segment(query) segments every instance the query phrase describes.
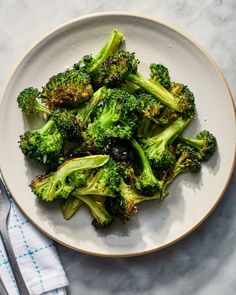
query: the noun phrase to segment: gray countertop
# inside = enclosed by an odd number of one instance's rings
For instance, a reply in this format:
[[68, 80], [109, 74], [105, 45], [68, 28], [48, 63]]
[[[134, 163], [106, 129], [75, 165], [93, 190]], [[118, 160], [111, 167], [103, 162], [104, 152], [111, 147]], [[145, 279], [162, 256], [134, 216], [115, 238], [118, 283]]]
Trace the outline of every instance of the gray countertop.
[[[211, 216], [191, 235], [174, 245], [162, 251], [140, 257], [118, 259], [95, 257], [77, 253], [58, 244], [58, 250], [70, 282], [69, 294], [82, 295], [86, 294], [97, 295], [121, 294], [174, 295], [222, 295], [229, 295], [236, 294], [235, 266], [236, 262], [236, 172], [233, 177], [222, 201]], [[106, 0], [73, 0], [69, 1], [63, 0], [12, 0], [0, 1], [0, 62], [1, 66], [0, 81], [0, 87], [3, 85], [15, 63], [30, 46], [34, 42], [49, 30], [62, 23], [73, 18], [92, 12], [114, 10], [133, 11], [165, 19], [191, 34], [201, 44], [208, 49], [222, 70], [231, 88], [233, 95], [236, 95], [235, 75], [236, 71], [236, 40], [235, 36], [236, 26], [236, 0], [201, 0], [197, 1], [185, 0], [147, 0], [143, 1], [131, 0], [110, 1]]]

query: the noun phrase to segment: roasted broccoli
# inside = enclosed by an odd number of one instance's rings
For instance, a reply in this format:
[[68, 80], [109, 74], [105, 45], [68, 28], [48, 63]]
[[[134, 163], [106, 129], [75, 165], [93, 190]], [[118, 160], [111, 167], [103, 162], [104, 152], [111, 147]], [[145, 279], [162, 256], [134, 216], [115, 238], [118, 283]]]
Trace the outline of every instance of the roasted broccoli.
[[150, 63], [150, 68], [151, 72], [150, 76], [150, 80], [162, 86], [168, 90], [169, 90], [170, 86], [171, 83], [168, 69], [163, 65], [162, 64], [158, 64], [152, 63], [151, 65]]
[[104, 94], [104, 99], [97, 112], [96, 120], [93, 123], [89, 124], [87, 130], [83, 134], [83, 136], [88, 145], [89, 146], [93, 146], [99, 151], [107, 151], [110, 147], [112, 140], [117, 139], [130, 139], [134, 132], [136, 126], [137, 120], [137, 116], [136, 114], [139, 108], [139, 104], [135, 96], [129, 93], [124, 90], [114, 88], [116, 89], [108, 89]]
[[177, 120], [163, 131], [152, 137], [148, 138], [142, 140], [142, 147], [147, 157], [151, 163], [159, 169], [163, 169], [164, 170], [174, 166], [175, 162], [175, 158], [173, 154], [170, 150], [171, 145], [176, 138], [186, 127], [189, 123], [191, 119], [187, 118], [184, 119], [180, 117]]
[[135, 58], [134, 53], [130, 53], [126, 51], [117, 51], [110, 56], [101, 64], [103, 75], [103, 84], [114, 85], [121, 84], [125, 81], [128, 80], [136, 84], [146, 91], [150, 93], [159, 100], [165, 105], [178, 112], [183, 113], [188, 116], [192, 116], [194, 114], [195, 110], [194, 96], [188, 88], [187, 86], [182, 85], [182, 88], [175, 92], [170, 92], [166, 89], [155, 79], [155, 83], [147, 79], [143, 78], [141, 74], [137, 70], [138, 60]]
[[72, 195], [65, 199], [62, 199], [61, 202], [61, 209], [63, 216], [66, 220], [70, 219], [78, 210], [83, 204], [83, 203], [80, 199]]
[[33, 180], [30, 186], [33, 192], [41, 199], [48, 202], [51, 202], [59, 198], [67, 198], [70, 194], [73, 191], [77, 188], [85, 185], [89, 176], [90, 170], [103, 166], [109, 160], [109, 156], [105, 155], [95, 155], [81, 158], [76, 158], [69, 160], [65, 161], [56, 171], [44, 176], [40, 176]]
[[165, 180], [164, 190], [166, 190], [167, 185], [169, 185], [177, 175], [183, 172], [187, 172], [196, 173], [200, 171], [201, 169], [201, 162], [198, 157], [196, 150], [190, 146], [185, 144], [179, 143], [178, 143], [176, 147], [176, 154], [177, 160], [174, 167], [167, 173], [167, 177]]
[[132, 139], [132, 145], [138, 155], [141, 162], [142, 170], [142, 172], [140, 176], [136, 179], [135, 184], [136, 188], [138, 192], [146, 196], [151, 196], [158, 192], [162, 190], [163, 186], [163, 182], [156, 179], [153, 172], [150, 164], [144, 152], [138, 142], [134, 139]]
[[20, 140], [19, 145], [21, 150], [25, 155], [31, 159], [43, 164], [53, 167], [59, 165], [63, 160], [62, 154], [63, 144], [63, 137], [61, 133], [56, 126], [54, 121], [50, 119], [44, 126], [39, 129], [27, 132], [20, 136]]
[[93, 90], [90, 79], [89, 75], [85, 71], [79, 70], [71, 69], [53, 76], [50, 79], [46, 85], [42, 89], [41, 97], [43, 102], [49, 107], [56, 106], [68, 106], [75, 107], [79, 105], [89, 99], [93, 92]]
[[120, 194], [118, 197], [114, 198], [106, 198], [105, 202], [107, 211], [113, 216], [117, 217], [123, 221], [127, 221], [132, 214], [137, 213], [137, 204], [144, 201], [156, 200], [160, 200], [162, 197], [162, 192], [156, 194], [151, 197], [146, 197], [138, 193], [129, 185], [127, 185], [122, 179], [120, 186]]
[[88, 196], [82, 195], [77, 194], [77, 192], [72, 193], [80, 200], [88, 206], [94, 219], [93, 218], [92, 225], [97, 229], [101, 229], [109, 227], [113, 222], [115, 218], [106, 210], [105, 203], [105, 199], [103, 200], [95, 200], [97, 199], [92, 196]]
[[106, 59], [107, 58], [119, 48], [121, 43], [122, 43], [123, 38], [123, 34], [117, 30], [114, 30], [110, 36], [108, 40], [103, 47], [95, 57], [91, 55], [87, 55], [83, 57], [83, 59], [74, 65], [75, 70], [76, 69], [82, 69], [87, 72], [90, 76], [92, 81], [93, 86], [97, 89], [102, 82], [103, 78], [103, 72], [101, 66], [101, 65]]
[[107, 88], [102, 87], [94, 93], [89, 101], [87, 101], [85, 105], [79, 108], [72, 110], [57, 108], [54, 107], [51, 112], [52, 113], [52, 117], [56, 123], [58, 127], [63, 134], [65, 138], [70, 139], [77, 139], [81, 137], [81, 132], [85, 129], [86, 125], [90, 122], [90, 116], [96, 107], [99, 102], [103, 99], [103, 94]]
[[89, 176], [83, 186], [81, 186], [75, 190], [76, 195], [94, 195], [109, 196], [113, 197], [117, 195], [119, 191], [119, 186], [121, 177], [120, 176], [120, 170], [119, 166], [115, 161], [111, 160], [109, 160], [104, 166], [99, 169]]
[[29, 87], [29, 88], [24, 89], [19, 95], [17, 98], [18, 106], [22, 111], [28, 115], [34, 113], [39, 112], [37, 111], [42, 112], [48, 114], [50, 114], [50, 110], [46, 107], [41, 104], [37, 99], [39, 98], [40, 93], [38, 89], [33, 87]]
[[195, 139], [187, 137], [181, 137], [181, 140], [187, 144], [195, 148], [198, 152], [198, 156], [200, 160], [205, 161], [209, 159], [215, 151], [217, 147], [217, 142], [215, 136], [208, 131], [204, 130], [197, 134]]

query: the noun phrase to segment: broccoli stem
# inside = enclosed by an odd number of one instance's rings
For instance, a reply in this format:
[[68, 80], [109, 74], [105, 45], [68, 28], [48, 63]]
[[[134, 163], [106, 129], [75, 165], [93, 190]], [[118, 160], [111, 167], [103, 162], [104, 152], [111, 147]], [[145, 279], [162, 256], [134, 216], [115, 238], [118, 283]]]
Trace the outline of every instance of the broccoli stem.
[[100, 88], [93, 94], [92, 98], [82, 109], [78, 110], [76, 117], [78, 120], [82, 120], [83, 122], [87, 122], [90, 116], [93, 111], [95, 106], [100, 102], [103, 96], [102, 97], [102, 93], [106, 90], [106, 87], [104, 86]]
[[91, 197], [87, 196], [83, 196], [76, 194], [75, 195], [75, 196], [85, 203], [90, 209], [92, 214], [95, 219], [92, 223], [96, 228], [102, 228], [107, 227], [112, 223], [113, 219], [113, 217], [109, 214], [104, 205], [104, 202], [100, 202], [95, 200]]
[[51, 132], [51, 130], [55, 128], [56, 127], [54, 121], [51, 119], [47, 121], [46, 124], [42, 125], [44, 126], [42, 127], [37, 131], [41, 134], [47, 134]]
[[117, 30], [114, 30], [111, 35], [110, 37], [103, 47], [99, 52], [95, 58], [94, 64], [91, 67], [89, 71], [92, 72], [94, 72], [102, 63], [109, 55], [119, 48], [120, 45], [123, 39], [123, 34]]
[[66, 179], [67, 175], [74, 172], [75, 171], [81, 170], [92, 169], [97, 168], [102, 166], [108, 161], [110, 157], [107, 155], [92, 155], [94, 156], [90, 156], [79, 158], [75, 158], [71, 160], [69, 160], [63, 163], [55, 173], [56, 178], [61, 179]]
[[136, 192], [132, 187], [128, 185], [123, 181], [122, 181], [120, 185], [120, 194], [125, 201], [126, 202], [128, 211], [131, 212], [133, 208], [133, 205], [135, 205], [141, 202], [145, 201], [156, 200], [160, 200], [161, 198], [161, 193], [158, 193], [152, 196], [148, 197], [146, 197]]
[[78, 210], [83, 204], [82, 200], [78, 199], [77, 197], [71, 196], [69, 198], [62, 200], [61, 207], [61, 209], [63, 216], [66, 220], [70, 219]]
[[133, 146], [137, 152], [140, 158], [143, 170], [143, 174], [144, 173], [150, 176], [154, 176], [152, 177], [156, 180], [149, 162], [143, 150], [136, 140], [135, 139], [131, 139], [133, 140], [131, 141]]
[[38, 111], [42, 112], [48, 115], [50, 115], [50, 113], [51, 113], [49, 109], [38, 102], [35, 104], [35, 109]]
[[165, 147], [166, 146], [172, 143], [179, 135], [185, 128], [189, 123], [191, 120], [190, 118], [182, 119], [184, 118], [180, 117], [175, 121], [168, 127], [163, 131], [155, 136], [147, 139], [147, 141], [150, 143], [149, 146], [161, 143], [163, 143]]
[[198, 150], [201, 150], [205, 144], [204, 140], [195, 139], [186, 137], [181, 137], [181, 141], [184, 141], [185, 143], [190, 145], [191, 146], [192, 146]]
[[147, 91], [160, 100], [162, 103], [178, 112], [182, 112], [178, 105], [178, 99], [177, 99], [167, 90], [163, 87], [157, 82], [154, 83], [142, 77], [139, 73], [135, 74], [129, 73], [127, 77], [127, 79], [133, 82]]

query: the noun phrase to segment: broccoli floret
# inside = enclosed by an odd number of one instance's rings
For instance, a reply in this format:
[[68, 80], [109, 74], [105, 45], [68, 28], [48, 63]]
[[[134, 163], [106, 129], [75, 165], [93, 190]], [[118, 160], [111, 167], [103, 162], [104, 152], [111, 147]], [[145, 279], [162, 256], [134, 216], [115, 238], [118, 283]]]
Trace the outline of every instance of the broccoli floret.
[[203, 161], [207, 161], [212, 155], [215, 151], [217, 147], [217, 142], [215, 136], [208, 131], [204, 130], [203, 130], [196, 135], [196, 139], [188, 138], [190, 137], [182, 137], [181, 140], [187, 144], [192, 146], [193, 147], [198, 151], [198, 155], [199, 159]]
[[103, 72], [101, 68], [101, 64], [113, 53], [119, 48], [121, 43], [122, 43], [123, 38], [123, 34], [117, 30], [114, 30], [110, 36], [108, 40], [103, 47], [95, 57], [92, 57], [92, 55], [87, 55], [83, 57], [83, 59], [76, 64], [74, 66], [75, 69], [82, 69], [89, 73], [90, 76], [92, 80], [92, 83], [94, 87], [95, 88], [102, 84], [103, 80]]
[[118, 51], [108, 57], [101, 66], [103, 74], [103, 83], [113, 84], [117, 85], [118, 82], [120, 84], [127, 80], [128, 80], [136, 84], [157, 98], [165, 105], [173, 109], [178, 112], [183, 113], [188, 116], [193, 116], [195, 108], [194, 100], [194, 96], [186, 86], [182, 87], [182, 90], [174, 94], [170, 92], [162, 86], [159, 82], [155, 81], [155, 83], [149, 80], [144, 78], [137, 70], [138, 60], [135, 58], [134, 53], [130, 53], [126, 51]]
[[123, 221], [127, 221], [129, 219], [130, 215], [137, 213], [137, 204], [144, 201], [156, 200], [160, 200], [162, 197], [162, 193], [158, 193], [151, 197], [146, 197], [138, 193], [129, 185], [128, 185], [123, 181], [121, 181], [120, 188], [120, 196], [119, 196], [115, 198], [106, 198], [105, 204], [106, 206], [107, 211], [113, 216], [117, 217]]
[[78, 195], [95, 195], [110, 196], [112, 197], [117, 195], [119, 191], [120, 177], [120, 168], [118, 164], [114, 161], [109, 159], [108, 163], [98, 170], [95, 174], [91, 175], [90, 176], [87, 180], [84, 186], [77, 188], [75, 192], [77, 196]]
[[70, 106], [75, 107], [79, 105], [89, 99], [93, 92], [93, 90], [90, 79], [89, 75], [85, 71], [72, 69], [58, 74], [51, 77], [47, 84], [43, 87], [42, 91], [41, 96], [43, 102], [50, 107], [55, 106]]
[[92, 225], [97, 229], [101, 229], [109, 227], [113, 222], [114, 221], [114, 217], [106, 210], [105, 206], [104, 201], [98, 201], [91, 196], [84, 196], [78, 195], [75, 191], [73, 194], [80, 200], [82, 201], [89, 207], [92, 214], [94, 218], [93, 222], [92, 220]]
[[59, 108], [53, 108], [51, 114], [52, 112], [52, 117], [55, 121], [58, 127], [63, 134], [65, 138], [70, 139], [77, 139], [81, 137], [81, 133], [85, 128], [87, 124], [91, 121], [90, 118], [91, 114], [94, 110], [99, 102], [103, 99], [103, 92], [107, 89], [104, 87], [102, 87], [94, 93], [92, 97], [85, 105], [80, 108], [79, 108], [72, 110], [65, 109]]
[[147, 157], [151, 163], [159, 169], [167, 169], [175, 165], [175, 157], [170, 150], [170, 146], [179, 134], [183, 131], [185, 127], [189, 124], [190, 120], [188, 117], [184, 119], [180, 117], [175, 122], [158, 134], [153, 137], [142, 140], [142, 147]]
[[169, 90], [170, 86], [170, 78], [168, 69], [163, 65], [162, 64], [158, 64], [152, 63], [151, 65], [150, 63], [150, 68], [151, 72], [150, 77], [151, 77], [151, 81], [159, 83], [162, 86], [168, 90]]
[[134, 131], [137, 121], [137, 116], [136, 114], [139, 108], [139, 103], [135, 97], [124, 90], [114, 88], [116, 89], [107, 89], [104, 94], [104, 99], [102, 103], [97, 112], [96, 120], [93, 123], [89, 124], [87, 130], [83, 133], [83, 137], [86, 142], [89, 146], [93, 146], [99, 151], [105, 151], [109, 150], [111, 144], [114, 139], [129, 139], [133, 135]]
[[141, 162], [142, 168], [142, 172], [140, 176], [136, 179], [135, 183], [136, 189], [137, 189], [139, 193], [143, 194], [146, 196], [151, 196], [158, 192], [162, 190], [163, 186], [163, 182], [156, 179], [153, 172], [150, 164], [144, 152], [138, 142], [134, 139], [132, 141], [132, 145], [135, 150], [137, 153]]
[[142, 91], [138, 91], [135, 95], [137, 98], [140, 104], [140, 111], [143, 117], [145, 118], [152, 119], [155, 123], [155, 119], [159, 116], [162, 109], [164, 108], [162, 104], [154, 97], [152, 95]]
[[30, 114], [38, 112], [38, 111], [41, 112], [48, 114], [50, 114], [50, 110], [38, 102], [37, 98], [39, 97], [40, 93], [38, 89], [33, 87], [29, 87], [29, 88], [24, 89], [19, 95], [17, 98], [18, 106], [23, 112], [29, 115]]
[[80, 135], [81, 129], [80, 131], [80, 126], [73, 111], [72, 110], [64, 109], [66, 108], [53, 107], [51, 110], [51, 117], [55, 122], [58, 128], [63, 135], [64, 138], [73, 140], [74, 139], [78, 139]]
[[61, 209], [63, 216], [66, 220], [70, 219], [78, 210], [83, 204], [83, 202], [78, 198], [74, 196], [70, 196], [66, 199], [62, 199], [61, 205]]
[[165, 184], [164, 186], [166, 190], [167, 185], [169, 185], [177, 175], [183, 172], [185, 172], [198, 173], [201, 169], [201, 162], [198, 157], [196, 150], [190, 146], [185, 144], [179, 143], [176, 147], [176, 154], [177, 160], [174, 167], [173, 168], [168, 174], [167, 179], [165, 180]]
[[42, 164], [45, 164], [52, 167], [59, 164], [63, 159], [61, 155], [63, 147], [63, 137], [55, 124], [53, 120], [50, 119], [43, 127], [37, 130], [30, 131], [20, 136], [20, 148], [24, 154], [26, 156], [33, 160], [34, 160]]
[[67, 198], [73, 190], [74, 191], [77, 187], [84, 186], [89, 176], [89, 170], [97, 168], [103, 166], [109, 159], [109, 155], [96, 155], [80, 158], [76, 158], [69, 160], [65, 161], [56, 171], [44, 176], [40, 176], [33, 180], [30, 186], [33, 192], [41, 199], [48, 202], [51, 202], [59, 198]]

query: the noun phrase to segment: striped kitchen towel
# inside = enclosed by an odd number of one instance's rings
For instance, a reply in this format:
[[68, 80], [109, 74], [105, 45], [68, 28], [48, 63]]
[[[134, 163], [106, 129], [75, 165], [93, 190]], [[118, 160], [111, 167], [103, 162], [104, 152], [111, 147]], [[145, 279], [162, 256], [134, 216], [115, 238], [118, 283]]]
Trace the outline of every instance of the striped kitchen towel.
[[[10, 200], [11, 204], [11, 209], [8, 221], [8, 229], [10, 238], [18, 263], [27, 286], [31, 294], [37, 295], [42, 294], [52, 295], [57, 294], [62, 295], [66, 294], [65, 286], [69, 284], [55, 248], [53, 242], [36, 229], [22, 213], [18, 209], [13, 200]], [[19, 295], [19, 293], [2, 243], [0, 240], [0, 275], [9, 295]]]

